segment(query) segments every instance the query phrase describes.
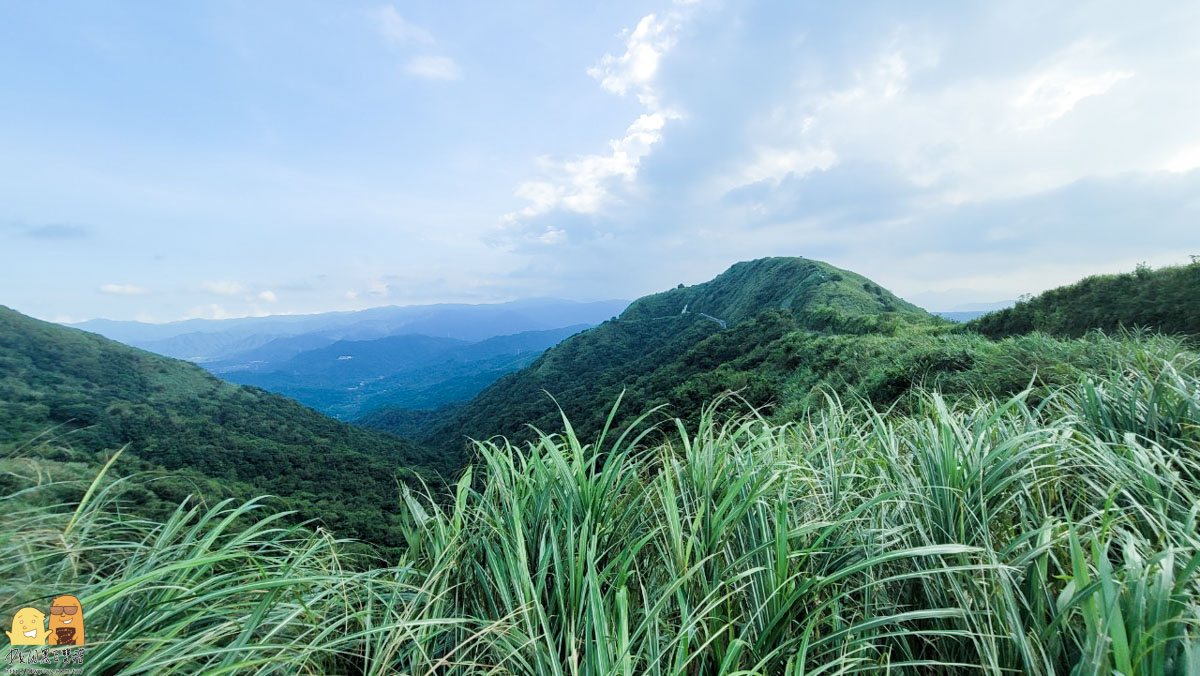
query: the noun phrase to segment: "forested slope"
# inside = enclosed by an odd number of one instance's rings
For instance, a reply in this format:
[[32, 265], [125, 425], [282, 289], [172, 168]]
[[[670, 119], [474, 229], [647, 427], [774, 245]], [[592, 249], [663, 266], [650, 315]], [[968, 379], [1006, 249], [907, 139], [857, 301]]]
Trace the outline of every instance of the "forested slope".
[[[664, 404], [671, 413], [696, 409], [697, 405], [729, 389], [739, 390], [753, 404], [764, 406], [774, 401], [780, 384], [788, 377], [773, 346], [789, 334], [813, 335], [895, 333], [905, 327], [937, 327], [950, 325], [901, 300], [861, 275], [805, 258], [769, 258], [739, 263], [709, 282], [689, 287], [681, 287], [639, 299], [617, 318], [563, 341], [525, 369], [501, 378], [472, 400], [423, 426], [417, 437], [421, 442], [451, 453], [464, 450], [466, 437], [486, 437], [498, 434], [517, 439], [528, 438], [530, 425], [548, 429], [558, 424], [560, 407], [583, 433], [599, 431], [613, 402], [624, 392], [624, 405], [616, 420], [618, 427], [649, 408]], [[411, 434], [413, 417], [383, 410], [361, 420], [362, 424]]]
[[282, 496], [286, 505], [299, 510], [304, 517], [317, 517], [340, 533], [392, 545], [392, 521], [398, 505], [397, 479], [421, 475], [431, 479], [454, 467], [409, 442], [335, 421], [282, 396], [224, 382], [196, 366], [125, 346], [96, 335], [30, 318], [0, 306], [0, 449], [15, 449], [51, 428], [76, 452], [96, 454], [111, 452], [128, 443], [128, 454], [170, 470], [192, 470], [212, 479], [251, 486], [258, 492]]
[[969, 328], [994, 338], [1038, 331], [1056, 336], [1075, 337], [1096, 329], [1112, 332], [1122, 328], [1149, 328], [1159, 332], [1200, 336], [1200, 261], [1186, 266], [1165, 267], [1157, 270], [1141, 267], [1129, 274], [1090, 276], [1074, 284], [1053, 289], [1006, 309], [994, 312], [969, 322]]

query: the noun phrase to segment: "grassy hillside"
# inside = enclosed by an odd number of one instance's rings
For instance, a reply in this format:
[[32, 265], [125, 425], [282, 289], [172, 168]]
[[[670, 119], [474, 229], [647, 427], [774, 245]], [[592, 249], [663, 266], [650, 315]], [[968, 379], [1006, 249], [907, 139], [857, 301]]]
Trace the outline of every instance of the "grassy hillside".
[[1200, 261], [1189, 265], [1152, 270], [1141, 266], [1131, 274], [1090, 276], [1074, 284], [1047, 291], [1031, 299], [1019, 302], [1013, 307], [988, 314], [969, 322], [968, 327], [985, 335], [995, 338], [1037, 331], [1057, 336], [1076, 337], [1095, 329], [1111, 332], [1121, 328], [1143, 327], [1162, 332], [1200, 336]]
[[[617, 319], [565, 341], [524, 370], [501, 379], [470, 402], [431, 416], [384, 409], [360, 420], [359, 424], [408, 436], [452, 454], [465, 448], [464, 439], [502, 435], [518, 443], [532, 438], [527, 426], [554, 427], [561, 409], [586, 436], [605, 425], [608, 404], [624, 391], [628, 406], [613, 422], [619, 430], [637, 413], [660, 405], [665, 416], [678, 416], [691, 423], [702, 404], [731, 389], [772, 421], [786, 422], [804, 414], [827, 390], [911, 411], [910, 391], [923, 385], [951, 396], [987, 395], [1003, 398], [1031, 386], [1034, 400], [1120, 358], [1130, 342], [1107, 340], [1080, 330], [1078, 339], [1066, 340], [1025, 332], [994, 340], [968, 328], [933, 318], [858, 275], [811, 260], [774, 258], [738, 264], [708, 283], [677, 289], [640, 299]], [[1117, 286], [1141, 289], [1139, 316], [1160, 330], [1149, 318], [1175, 317], [1176, 330], [1192, 319], [1177, 317], [1176, 307], [1191, 308], [1200, 292], [1182, 300], [1200, 265], [1114, 278], [1093, 278], [1071, 288], [1070, 298], [1087, 297], [1086, 314], [1067, 319], [1074, 306], [1065, 302], [1056, 317], [1074, 327], [1092, 326]], [[1042, 306], [1035, 300], [1017, 307], [1022, 311]], [[1166, 350], [1179, 348], [1176, 342], [1162, 338]], [[714, 318], [729, 317], [724, 328]]]
[[1111, 361], [1033, 404], [1025, 394], [1003, 399], [914, 394], [910, 412], [882, 411], [861, 402], [823, 401], [790, 424], [771, 424], [721, 400], [695, 415], [695, 425], [633, 425], [628, 433], [580, 437], [560, 424], [525, 448], [489, 443], [476, 447], [480, 463], [447, 500], [412, 490], [400, 506], [405, 554], [397, 563], [354, 573], [344, 543], [304, 528], [284, 527], [256, 503], [184, 507], [163, 522], [130, 518], [117, 501], [122, 482], [102, 479], [89, 500], [57, 504], [54, 464], [33, 457], [0, 460], [6, 537], [0, 540], [0, 608], [14, 608], [73, 592], [88, 611], [88, 673], [348, 673], [741, 675], [847, 673], [1190, 675], [1200, 669], [1200, 525], [1200, 368], [1197, 355], [1161, 339], [1092, 339]]
[[649, 320], [678, 315], [686, 308], [690, 313], [704, 313], [733, 324], [748, 320], [769, 309], [789, 309], [809, 328], [838, 330], [875, 328], [874, 322], [885, 323], [892, 319], [926, 317], [928, 313], [899, 298], [858, 274], [810, 259], [779, 257], [740, 262], [709, 282], [675, 289], [638, 299], [619, 317], [625, 321]]
[[[57, 445], [68, 444], [78, 458], [96, 460], [96, 454], [129, 445], [128, 454], [169, 470], [188, 470], [229, 485], [249, 485], [255, 492], [277, 495], [307, 517], [319, 518], [339, 532], [384, 544], [395, 544], [397, 477], [434, 476], [437, 471], [452, 469], [435, 456], [405, 441], [339, 423], [282, 396], [226, 383], [193, 365], [137, 350], [92, 334], [36, 320], [0, 306], [0, 453], [9, 453], [51, 427], [61, 436]], [[184, 489], [169, 482], [153, 485], [172, 495]]]
[[[465, 437], [484, 438], [498, 433], [517, 440], [528, 437], [527, 425], [553, 426], [560, 407], [582, 430], [595, 431], [604, 423], [608, 404], [624, 391], [629, 412], [667, 404], [672, 414], [684, 415], [727, 389], [737, 389], [757, 406], [774, 402], [787, 374], [774, 345], [788, 335], [891, 334], [914, 327], [931, 330], [950, 323], [939, 320], [858, 275], [817, 261], [800, 258], [770, 258], [736, 264], [714, 280], [691, 287], [683, 287], [637, 300], [617, 318], [562, 342], [522, 371], [503, 377], [465, 405], [455, 408], [421, 430], [417, 439], [447, 452], [462, 451]], [[412, 417], [384, 410], [359, 420], [361, 424], [400, 433], [412, 431]], [[617, 425], [626, 424], [632, 413], [622, 413]]]

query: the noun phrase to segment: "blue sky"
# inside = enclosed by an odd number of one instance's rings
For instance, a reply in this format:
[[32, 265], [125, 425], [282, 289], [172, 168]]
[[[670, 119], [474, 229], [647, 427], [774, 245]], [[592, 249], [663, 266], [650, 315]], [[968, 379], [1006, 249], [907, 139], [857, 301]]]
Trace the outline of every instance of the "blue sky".
[[933, 310], [1036, 292], [1093, 273], [1185, 262], [1200, 251], [1200, 11], [1198, 3], [910, 3], [698, 2], [508, 3], [395, 2], [3, 3], [0, 10], [0, 303], [48, 319], [118, 318], [156, 321], [448, 301], [489, 302], [523, 297], [628, 298], [710, 278], [738, 260], [770, 255], [804, 255], [852, 269]]

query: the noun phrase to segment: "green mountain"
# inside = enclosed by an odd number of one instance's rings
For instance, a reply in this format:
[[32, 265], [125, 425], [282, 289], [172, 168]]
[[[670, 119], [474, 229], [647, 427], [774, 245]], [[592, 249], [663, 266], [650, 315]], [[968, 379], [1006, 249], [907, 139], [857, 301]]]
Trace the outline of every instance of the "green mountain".
[[658, 419], [678, 418], [691, 425], [707, 403], [727, 391], [735, 391], [748, 404], [778, 423], [803, 418], [830, 394], [911, 412], [911, 392], [932, 387], [951, 397], [1008, 396], [1033, 386], [1033, 400], [1129, 357], [1130, 343], [1103, 339], [1061, 340], [1037, 332], [994, 340], [960, 324], [937, 318], [899, 299], [864, 277], [820, 262], [797, 258], [773, 258], [739, 263], [708, 283], [675, 289], [635, 301], [620, 317], [567, 339], [521, 371], [503, 377], [470, 401], [433, 412], [384, 407], [357, 420], [358, 424], [413, 439], [466, 463], [472, 450], [465, 440], [503, 436], [517, 443], [535, 438], [530, 426], [550, 431], [561, 427], [560, 409], [583, 439], [591, 439], [605, 426], [612, 404], [624, 394], [613, 424], [619, 431], [650, 408], [663, 407]]
[[170, 470], [162, 480], [146, 483], [164, 500], [173, 501], [198, 488], [213, 495], [247, 493], [280, 495], [284, 507], [298, 510], [303, 518], [317, 518], [341, 535], [358, 537], [387, 546], [398, 544], [395, 537], [399, 479], [431, 478], [452, 468], [435, 456], [403, 440], [337, 422], [282, 396], [224, 382], [195, 365], [135, 349], [86, 332], [32, 319], [0, 306], [0, 454], [12, 451], [54, 427], [62, 452], [87, 463], [128, 444], [127, 456], [135, 456], [141, 467]]
[[769, 309], [791, 310], [805, 326], [815, 329], [851, 329], [876, 328], [890, 319], [928, 317], [925, 311], [895, 296], [861, 275], [818, 261], [801, 258], [775, 257], [737, 263], [711, 281], [689, 287], [684, 286], [637, 300], [619, 316], [622, 321], [648, 320], [673, 316], [686, 312], [703, 313], [733, 325], [752, 318]]
[[[787, 356], [773, 349], [789, 336], [892, 334], [908, 326], [934, 327], [944, 323], [859, 275], [818, 261], [801, 258], [771, 258], [739, 263], [707, 283], [674, 289], [639, 299], [615, 319], [565, 340], [522, 371], [503, 377], [466, 404], [446, 410], [442, 416], [422, 416], [418, 439], [450, 453], [463, 450], [464, 437], [486, 437], [498, 434], [521, 440], [529, 435], [527, 424], [546, 429], [557, 427], [560, 407], [580, 430], [600, 429], [613, 402], [624, 392], [624, 403], [618, 424], [651, 407], [665, 404], [672, 411], [699, 411], [698, 405], [729, 389], [738, 390], [754, 405], [766, 406], [778, 400], [779, 391], [793, 370], [786, 365]], [[414, 417], [404, 412], [385, 408], [358, 420], [363, 426], [412, 434]]]
[[1154, 271], [1142, 265], [1130, 274], [1090, 276], [1074, 284], [1047, 291], [1031, 299], [1019, 302], [1013, 307], [985, 315], [968, 323], [968, 328], [993, 338], [1023, 334], [1035, 331], [1057, 336], [1077, 337], [1096, 329], [1112, 332], [1121, 328], [1147, 328], [1160, 332], [1200, 336], [1200, 261], [1185, 266], [1165, 267]]

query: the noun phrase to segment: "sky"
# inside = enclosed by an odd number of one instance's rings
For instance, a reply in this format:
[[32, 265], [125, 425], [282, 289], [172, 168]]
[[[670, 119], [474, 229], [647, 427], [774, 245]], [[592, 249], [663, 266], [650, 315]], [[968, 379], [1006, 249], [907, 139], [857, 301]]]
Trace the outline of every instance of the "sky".
[[501, 301], [542, 295], [577, 299], [630, 298], [712, 278], [737, 261], [766, 256], [806, 256], [851, 269], [932, 310], [1016, 298], [1094, 274], [1188, 262], [1200, 244], [1200, 2], [760, 2], [735, 0], [477, 3], [447, 2], [214, 2], [0, 2], [0, 304], [55, 322], [104, 317], [150, 321], [344, 310], [391, 304]]

